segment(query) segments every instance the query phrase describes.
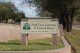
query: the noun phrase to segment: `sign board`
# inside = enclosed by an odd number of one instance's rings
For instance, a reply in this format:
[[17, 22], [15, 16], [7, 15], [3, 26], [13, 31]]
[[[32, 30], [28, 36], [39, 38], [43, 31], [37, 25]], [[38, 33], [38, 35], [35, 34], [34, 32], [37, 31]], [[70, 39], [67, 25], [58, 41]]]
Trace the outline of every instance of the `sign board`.
[[21, 22], [21, 30], [22, 34], [36, 33], [45, 33], [58, 34], [59, 24], [58, 19], [48, 19], [34, 18], [30, 19], [32, 18], [28, 19], [22, 19]]

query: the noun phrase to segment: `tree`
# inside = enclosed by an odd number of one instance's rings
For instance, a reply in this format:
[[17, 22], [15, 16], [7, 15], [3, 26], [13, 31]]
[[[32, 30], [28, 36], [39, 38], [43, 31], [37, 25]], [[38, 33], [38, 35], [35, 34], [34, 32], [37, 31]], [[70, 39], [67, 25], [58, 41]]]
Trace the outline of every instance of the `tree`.
[[14, 22], [17, 18], [18, 19], [20, 20], [20, 19], [25, 17], [24, 13], [23, 12], [19, 12], [17, 9], [12, 3], [8, 2], [9, 3], [0, 3], [0, 22], [3, 22], [8, 23], [8, 20], [12, 19]]
[[79, 24], [80, 26], [80, 8], [78, 8], [75, 12], [75, 17], [74, 22], [75, 20], [74, 24]]
[[71, 31], [72, 27], [72, 25], [74, 13], [77, 7], [78, 8], [80, 6], [79, 2], [80, 4], [80, 0], [25, 0], [23, 1], [29, 4], [32, 4], [33, 5], [34, 3], [35, 7], [36, 5], [39, 11], [40, 9], [44, 11], [45, 10], [49, 11], [49, 12], [53, 13], [52, 17], [57, 17], [58, 18], [60, 23], [63, 25], [63, 29], [66, 29], [68, 32]]
[[23, 12], [20, 12], [16, 13], [14, 17], [16, 17], [12, 19], [16, 22], [20, 22], [22, 18], [25, 18], [25, 14]]
[[0, 17], [1, 17], [3, 22], [7, 22], [7, 20], [12, 16], [9, 16], [15, 12], [12, 11], [16, 8], [12, 5], [14, 4], [8, 3], [0, 3], [1, 8], [0, 6], [0, 12], [1, 16]]

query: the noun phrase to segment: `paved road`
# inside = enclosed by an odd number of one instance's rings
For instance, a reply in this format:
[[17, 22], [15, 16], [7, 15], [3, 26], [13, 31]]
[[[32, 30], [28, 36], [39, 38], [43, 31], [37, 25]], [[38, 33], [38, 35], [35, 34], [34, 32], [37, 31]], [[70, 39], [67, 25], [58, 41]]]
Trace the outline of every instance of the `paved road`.
[[78, 30], [80, 30], [80, 25], [73, 25], [73, 27], [71, 28]]
[[72, 27], [73, 29], [80, 30], [80, 28], [74, 27]]

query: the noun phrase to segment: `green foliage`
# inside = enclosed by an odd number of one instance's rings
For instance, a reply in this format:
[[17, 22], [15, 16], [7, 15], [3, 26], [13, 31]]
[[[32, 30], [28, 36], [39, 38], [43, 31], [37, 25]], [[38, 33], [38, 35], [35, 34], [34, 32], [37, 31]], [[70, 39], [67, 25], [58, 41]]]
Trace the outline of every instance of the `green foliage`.
[[[67, 12], [71, 12], [73, 15], [71, 16], [74, 16], [75, 13], [76, 15], [75, 10], [76, 10], [80, 8], [80, 0], [23, 0], [24, 2], [35, 6], [37, 7], [39, 11], [44, 10], [49, 10], [47, 11], [52, 12], [54, 17], [57, 16], [58, 17], [63, 13]], [[41, 13], [41, 12], [40, 11], [40, 13]]]
[[[38, 9], [41, 8], [44, 10], [49, 10], [47, 11], [51, 12], [55, 14], [57, 14], [61, 13], [63, 11], [71, 10], [79, 5], [75, 5], [79, 3], [77, 1], [79, 0], [23, 0], [28, 3], [33, 5], [34, 4], [35, 4], [36, 7], [38, 7]], [[75, 4], [75, 2], [76, 2], [76, 3]], [[59, 16], [60, 15], [58, 15], [58, 16]], [[33, 4], [32, 4], [32, 3], [33, 3]]]
[[9, 2], [7, 3], [0, 3], [0, 22], [4, 22], [7, 23], [9, 19], [12, 19], [14, 21], [18, 19], [20, 19], [25, 17], [24, 13], [20, 12], [19, 13], [17, 9], [13, 4]]

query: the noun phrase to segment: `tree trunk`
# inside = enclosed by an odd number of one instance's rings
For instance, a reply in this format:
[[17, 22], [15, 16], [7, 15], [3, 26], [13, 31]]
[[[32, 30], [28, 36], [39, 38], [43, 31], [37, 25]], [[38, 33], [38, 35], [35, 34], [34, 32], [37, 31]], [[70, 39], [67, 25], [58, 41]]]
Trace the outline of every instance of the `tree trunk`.
[[73, 13], [67, 12], [63, 12], [65, 13], [61, 13], [61, 15], [59, 19], [59, 23], [63, 25], [63, 30], [67, 30], [65, 31], [70, 32], [72, 29], [73, 15]]
[[66, 30], [67, 32], [71, 32], [72, 28], [73, 17], [71, 17], [71, 13], [69, 13], [66, 17]]

